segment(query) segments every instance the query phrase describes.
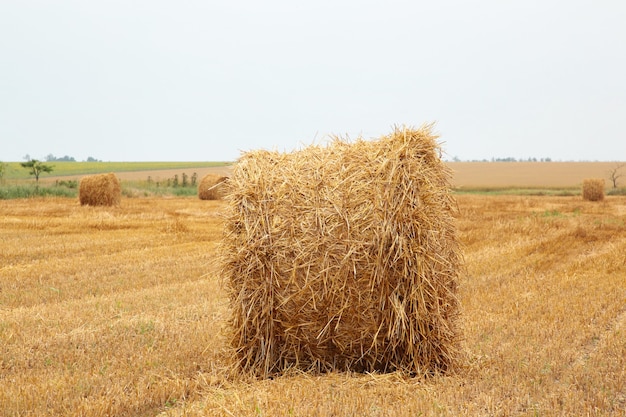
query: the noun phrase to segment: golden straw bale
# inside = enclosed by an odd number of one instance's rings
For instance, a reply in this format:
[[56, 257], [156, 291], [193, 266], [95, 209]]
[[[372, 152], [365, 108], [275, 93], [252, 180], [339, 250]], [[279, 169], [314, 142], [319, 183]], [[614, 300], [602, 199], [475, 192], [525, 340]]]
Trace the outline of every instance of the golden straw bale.
[[337, 138], [327, 147], [312, 146], [292, 153], [254, 151], [243, 154], [235, 166], [228, 187], [225, 232], [221, 247], [221, 270], [229, 296], [231, 311], [230, 328], [235, 368], [263, 377], [278, 374], [289, 368], [317, 371], [389, 372], [399, 370], [415, 375], [451, 372], [459, 358], [459, 341], [457, 287], [461, 258], [454, 216], [456, 205], [450, 190], [450, 173], [440, 158], [440, 149], [430, 124], [419, 129], [399, 128], [376, 141], [357, 140], [349, 143]]
[[102, 206], [110, 206], [119, 205], [121, 200], [121, 186], [120, 181], [114, 173], [100, 174], [86, 176], [81, 179], [79, 186], [79, 200], [81, 205]]
[[604, 200], [605, 194], [605, 180], [600, 178], [591, 178], [583, 180], [582, 195], [584, 200], [593, 201], [599, 201]]
[[201, 180], [198, 187], [198, 195], [199, 199], [204, 200], [219, 200], [223, 198], [225, 193], [225, 184], [229, 178], [227, 177], [214, 174], [206, 174]]

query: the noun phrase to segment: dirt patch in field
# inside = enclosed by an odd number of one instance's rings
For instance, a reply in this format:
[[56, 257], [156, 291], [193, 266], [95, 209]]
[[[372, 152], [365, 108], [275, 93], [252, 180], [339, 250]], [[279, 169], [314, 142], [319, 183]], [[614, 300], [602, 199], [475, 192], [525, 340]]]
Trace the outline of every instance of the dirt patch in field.
[[453, 171], [453, 186], [458, 187], [573, 187], [581, 186], [583, 180], [587, 178], [606, 178], [608, 187], [609, 172], [616, 167], [617, 162], [451, 162], [447, 164]]
[[[452, 182], [454, 187], [579, 187], [585, 178], [606, 178], [607, 188], [610, 184], [608, 179], [610, 171], [615, 168], [616, 162], [511, 162], [507, 163], [489, 162], [454, 162], [446, 164], [453, 170]], [[138, 180], [147, 179], [148, 175], [154, 180], [172, 178], [175, 174], [181, 175], [183, 171], [190, 175], [195, 171], [200, 178], [209, 173], [227, 176], [231, 174], [232, 166], [191, 169], [176, 169], [152, 171], [126, 172], [116, 173], [121, 180]]]
[[[230, 176], [232, 168], [231, 166], [221, 166], [217, 167], [195, 168], [181, 168], [175, 169], [153, 170], [121, 172], [114, 172], [120, 180], [138, 181], [143, 180], [147, 180], [149, 176], [154, 181], [164, 180], [172, 178], [177, 174], [180, 178], [183, 172], [190, 176], [194, 173], [196, 173], [199, 179], [210, 173], [225, 176]], [[59, 180], [78, 180], [86, 175], [73, 175], [71, 176], [61, 176], [41, 178], [41, 182], [53, 182]]]
[[181, 169], [173, 169], [149, 171], [127, 172], [122, 172], [116, 173], [121, 180], [145, 180], [149, 176], [154, 180], [165, 179], [174, 177], [174, 175], [180, 175], [183, 173], [190, 175], [197, 172], [198, 178], [201, 178], [209, 173], [224, 176], [229, 176], [232, 168], [229, 166], [224, 166], [220, 167], [197, 168]]

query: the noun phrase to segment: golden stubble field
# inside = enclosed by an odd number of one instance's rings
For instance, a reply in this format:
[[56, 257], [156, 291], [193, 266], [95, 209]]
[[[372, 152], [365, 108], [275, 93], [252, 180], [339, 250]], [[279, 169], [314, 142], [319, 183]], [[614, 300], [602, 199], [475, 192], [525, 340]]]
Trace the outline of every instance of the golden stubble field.
[[460, 287], [466, 365], [455, 375], [418, 380], [395, 374], [292, 374], [268, 381], [228, 374], [224, 333], [228, 310], [213, 258], [222, 232], [220, 213], [224, 203], [187, 198], [124, 198], [119, 208], [81, 207], [76, 200], [55, 198], [0, 201], [0, 416], [155, 416], [348, 416], [425, 416], [626, 415], [626, 197], [609, 197], [602, 203], [585, 202], [579, 197], [458, 196], [458, 222], [465, 253], [465, 266]]

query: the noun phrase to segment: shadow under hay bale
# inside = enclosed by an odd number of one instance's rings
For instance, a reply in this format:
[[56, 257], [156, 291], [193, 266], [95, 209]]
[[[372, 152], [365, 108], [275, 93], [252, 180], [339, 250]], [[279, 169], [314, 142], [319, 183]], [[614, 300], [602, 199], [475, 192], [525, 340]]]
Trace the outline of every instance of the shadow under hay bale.
[[219, 200], [223, 198], [225, 194], [225, 184], [228, 180], [228, 177], [218, 175], [214, 174], [206, 174], [201, 180], [198, 187], [198, 195], [199, 199], [204, 200]]
[[104, 174], [90, 175], [82, 178], [79, 185], [79, 200], [81, 205], [102, 206], [112, 206], [119, 205], [121, 201], [121, 185], [119, 180], [114, 173]]
[[600, 178], [592, 178], [583, 180], [582, 191], [582, 196], [584, 200], [591, 201], [600, 201], [604, 200], [605, 194], [605, 180]]
[[337, 138], [329, 147], [311, 147], [288, 154], [264, 151], [243, 153], [230, 178], [226, 226], [221, 253], [222, 274], [229, 293], [231, 310], [231, 343], [236, 360], [235, 367], [262, 377], [278, 374], [289, 368], [319, 371], [389, 372], [399, 370], [416, 376], [451, 371], [459, 357], [459, 347], [457, 285], [461, 259], [453, 212], [456, 206], [449, 187], [450, 174], [440, 159], [440, 150], [430, 124], [417, 130], [399, 129], [377, 141], [358, 140], [349, 144]]

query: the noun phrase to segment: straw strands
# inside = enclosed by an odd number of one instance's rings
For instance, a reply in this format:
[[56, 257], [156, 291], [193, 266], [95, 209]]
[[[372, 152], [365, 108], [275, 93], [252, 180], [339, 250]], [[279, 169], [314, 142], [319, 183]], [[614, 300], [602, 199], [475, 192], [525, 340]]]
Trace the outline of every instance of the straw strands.
[[605, 185], [605, 180], [600, 178], [592, 178], [588, 179], [583, 179], [582, 194], [584, 200], [593, 201], [600, 201], [604, 200], [605, 195], [604, 191]]
[[201, 180], [198, 187], [198, 195], [199, 199], [204, 200], [218, 200], [223, 198], [225, 189], [224, 184], [228, 179], [228, 177], [218, 175], [214, 174], [206, 174]]
[[119, 180], [114, 173], [104, 174], [90, 175], [82, 178], [79, 185], [79, 200], [81, 205], [102, 206], [110, 206], [119, 205], [121, 200], [121, 185]]
[[221, 252], [222, 272], [231, 303], [231, 341], [237, 368], [265, 378], [290, 368], [319, 371], [346, 370], [365, 372], [405, 371], [413, 376], [451, 371], [459, 356], [457, 284], [461, 258], [453, 212], [456, 206], [449, 189], [450, 174], [440, 159], [440, 150], [430, 124], [419, 129], [397, 128], [389, 135], [374, 141], [357, 140], [350, 143], [337, 138], [327, 147], [312, 146], [289, 154], [259, 150], [242, 154], [228, 183], [226, 226]]

